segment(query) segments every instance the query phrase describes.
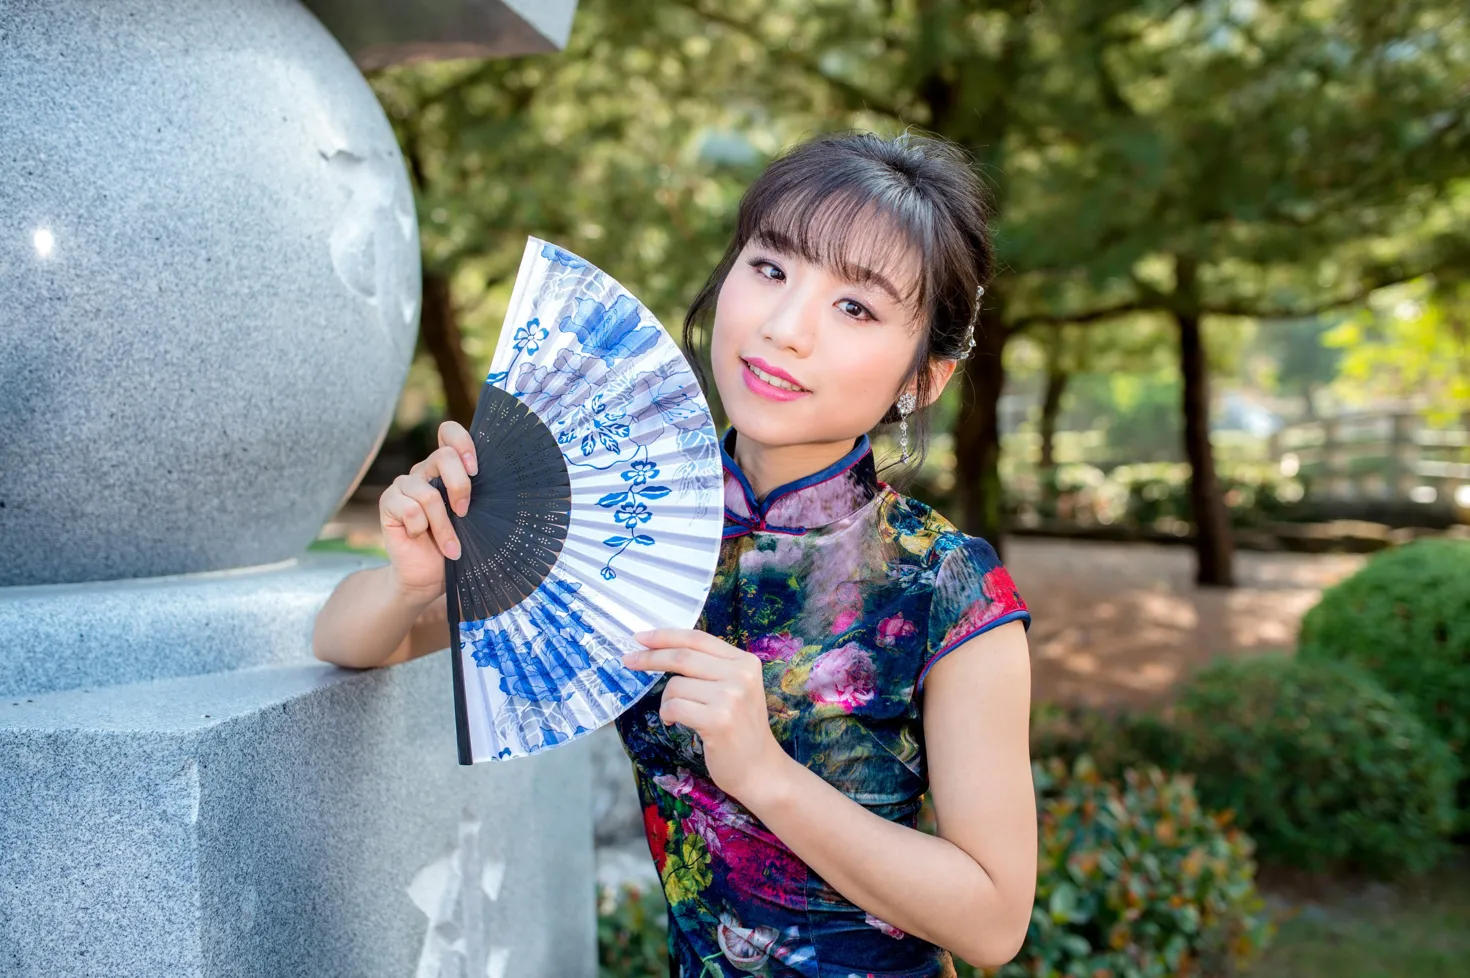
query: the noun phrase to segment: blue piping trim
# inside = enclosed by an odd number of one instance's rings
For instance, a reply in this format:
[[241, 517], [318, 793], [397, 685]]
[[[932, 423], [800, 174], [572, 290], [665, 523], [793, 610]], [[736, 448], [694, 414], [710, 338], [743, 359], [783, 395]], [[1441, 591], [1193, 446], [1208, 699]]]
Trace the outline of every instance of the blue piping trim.
[[1029, 610], [1018, 609], [980, 626], [948, 644], [928, 660], [922, 670], [917, 682], [916, 691], [922, 694], [924, 681], [932, 666], [941, 658], [973, 638], [1006, 623], [1019, 620], [1023, 621], [1028, 631], [1032, 620]]
[[[735, 431], [731, 425], [719, 441], [723, 465], [738, 481], [754, 519], [763, 524], [765, 514], [784, 496], [809, 488], [842, 475], [849, 471], [871, 453], [871, 445], [868, 435], [864, 434], [859, 437], [854, 446], [845, 456], [820, 471], [785, 484], [770, 492], [763, 503], [757, 502], [753, 489], [728, 448], [735, 435]], [[762, 529], [795, 534], [805, 532], [804, 529], [767, 527]]]

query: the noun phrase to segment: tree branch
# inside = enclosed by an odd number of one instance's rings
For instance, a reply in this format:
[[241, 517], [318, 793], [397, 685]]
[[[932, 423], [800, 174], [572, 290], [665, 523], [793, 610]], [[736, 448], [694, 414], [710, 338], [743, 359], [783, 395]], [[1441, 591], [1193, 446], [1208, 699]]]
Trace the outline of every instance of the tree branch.
[[1008, 333], [1013, 334], [1034, 326], [1053, 325], [1085, 324], [1106, 320], [1133, 313], [1157, 311], [1159, 307], [1136, 299], [1124, 303], [1068, 314], [1029, 314], [1018, 317], [1008, 324]]
[[[1443, 271], [1449, 266], [1449, 262], [1438, 262], [1422, 268], [1393, 267], [1363, 281], [1352, 291], [1309, 304], [1276, 306], [1243, 300], [1201, 303], [1198, 308], [1199, 315], [1250, 318], [1267, 321], [1310, 318], [1335, 309], [1363, 302], [1377, 290]], [[1141, 296], [1129, 301], [1073, 313], [1042, 313], [1022, 315], [1008, 323], [1008, 332], [1012, 335], [1033, 326], [1096, 323], [1134, 313], [1157, 312], [1174, 312], [1178, 300], [1173, 294], [1161, 292], [1135, 279], [1135, 284], [1144, 292]]]

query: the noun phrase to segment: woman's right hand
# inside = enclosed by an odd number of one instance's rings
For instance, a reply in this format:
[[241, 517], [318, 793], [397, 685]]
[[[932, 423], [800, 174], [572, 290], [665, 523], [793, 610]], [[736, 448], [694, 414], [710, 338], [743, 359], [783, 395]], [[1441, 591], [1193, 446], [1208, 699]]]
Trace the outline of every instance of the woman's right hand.
[[469, 432], [455, 421], [444, 421], [438, 428], [439, 448], [396, 479], [382, 494], [379, 501], [380, 523], [392, 571], [401, 588], [433, 599], [445, 591], [444, 558], [458, 559], [461, 551], [441, 494], [428, 480], [438, 476], [442, 481], [456, 515], [463, 516], [469, 507], [470, 477], [479, 472], [475, 447]]

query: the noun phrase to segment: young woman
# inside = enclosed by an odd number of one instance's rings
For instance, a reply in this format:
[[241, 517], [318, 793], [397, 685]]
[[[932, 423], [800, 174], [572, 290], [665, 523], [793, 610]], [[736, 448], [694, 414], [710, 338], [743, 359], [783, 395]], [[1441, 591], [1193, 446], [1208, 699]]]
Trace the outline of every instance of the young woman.
[[[992, 548], [878, 479], [868, 431], [898, 421], [903, 444], [969, 351], [991, 259], [985, 198], [964, 155], [939, 139], [848, 134], [806, 142], [770, 165], [742, 198], [735, 237], [688, 314], [685, 343], [708, 331], [713, 379], [732, 425], [722, 442], [726, 472], [726, 530], [714, 582], [697, 629], [644, 633], [626, 665], [667, 674], [617, 724], [635, 771], [651, 851], [670, 905], [671, 976], [949, 976], [953, 953], [977, 966], [998, 966], [1019, 951], [1030, 918], [1036, 875], [1036, 812], [1028, 758], [1029, 614]], [[464, 428], [445, 422], [438, 449], [382, 494], [379, 511], [391, 564], [345, 578], [317, 619], [316, 655], [351, 668], [392, 664], [448, 646], [442, 560], [460, 556], [441, 497], [427, 480], [441, 476], [451, 505], [462, 515], [478, 460]], [[914, 827], [926, 791], [936, 812], [937, 836]]]

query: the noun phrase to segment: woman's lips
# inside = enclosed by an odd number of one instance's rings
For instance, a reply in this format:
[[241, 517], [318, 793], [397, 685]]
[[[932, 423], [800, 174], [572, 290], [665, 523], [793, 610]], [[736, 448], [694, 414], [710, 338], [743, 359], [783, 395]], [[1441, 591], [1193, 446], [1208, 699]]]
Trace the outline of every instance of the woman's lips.
[[[771, 400], [785, 402], [808, 396], [810, 391], [803, 390], [797, 391], [775, 386], [762, 379], [752, 369], [753, 362], [742, 361], [742, 376], [746, 385], [753, 393]], [[757, 361], [753, 365], [771, 374], [779, 376], [779, 372], [768, 368]]]

